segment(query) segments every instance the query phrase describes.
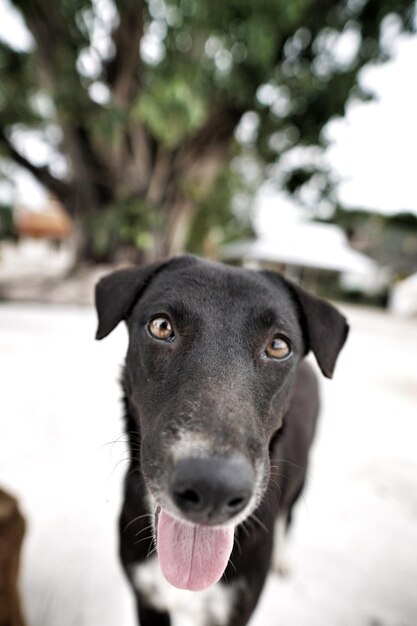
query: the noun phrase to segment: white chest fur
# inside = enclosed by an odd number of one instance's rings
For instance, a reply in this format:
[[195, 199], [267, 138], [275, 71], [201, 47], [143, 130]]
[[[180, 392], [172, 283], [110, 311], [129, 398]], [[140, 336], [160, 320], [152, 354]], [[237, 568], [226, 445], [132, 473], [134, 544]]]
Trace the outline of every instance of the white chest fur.
[[233, 585], [225, 585], [218, 583], [204, 591], [196, 592], [178, 589], [169, 584], [164, 578], [159, 565], [158, 558], [149, 558], [144, 564], [136, 565], [132, 570], [132, 574], [134, 585], [146, 598], [150, 605], [162, 611], [170, 612], [172, 626], [213, 626], [227, 626], [232, 609], [235, 593]]

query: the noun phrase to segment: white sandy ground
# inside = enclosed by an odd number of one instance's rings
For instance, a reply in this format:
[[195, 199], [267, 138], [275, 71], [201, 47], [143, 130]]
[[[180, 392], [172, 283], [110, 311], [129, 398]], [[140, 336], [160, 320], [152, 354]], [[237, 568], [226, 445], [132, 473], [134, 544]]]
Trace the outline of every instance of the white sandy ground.
[[[28, 521], [21, 579], [23, 600], [29, 626], [134, 626], [132, 599], [117, 562], [115, 522], [120, 501], [120, 486], [126, 458], [124, 443], [116, 442], [121, 432], [118, 374], [126, 344], [126, 330], [121, 327], [103, 342], [94, 342], [95, 316], [91, 309], [2, 304], [0, 308], [0, 484], [16, 493]], [[347, 308], [353, 330], [332, 382], [323, 382], [324, 409], [312, 459], [309, 485], [297, 509], [292, 542], [292, 574], [286, 579], [271, 576], [250, 626], [415, 626], [417, 622], [417, 321], [396, 319], [380, 312]]]

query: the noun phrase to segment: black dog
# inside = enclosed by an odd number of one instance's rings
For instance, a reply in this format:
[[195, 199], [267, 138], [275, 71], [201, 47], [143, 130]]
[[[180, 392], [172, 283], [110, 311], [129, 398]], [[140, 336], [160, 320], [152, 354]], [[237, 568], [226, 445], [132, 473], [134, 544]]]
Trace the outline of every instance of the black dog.
[[[130, 465], [125, 484], [125, 498], [120, 519], [120, 552], [123, 566], [136, 594], [141, 626], [242, 626], [247, 623], [259, 597], [270, 566], [274, 536], [288, 526], [293, 505], [302, 490], [305, 479], [309, 449], [314, 433], [318, 407], [316, 376], [302, 358], [312, 350], [324, 375], [331, 378], [338, 355], [347, 337], [348, 327], [344, 318], [336, 309], [270, 271], [252, 272], [205, 261], [192, 257], [179, 257], [169, 261], [117, 271], [101, 280], [95, 289], [99, 323], [97, 339], [105, 338], [121, 320], [126, 320], [130, 338], [123, 378], [126, 429], [130, 448]], [[155, 544], [158, 556], [151, 554]]]

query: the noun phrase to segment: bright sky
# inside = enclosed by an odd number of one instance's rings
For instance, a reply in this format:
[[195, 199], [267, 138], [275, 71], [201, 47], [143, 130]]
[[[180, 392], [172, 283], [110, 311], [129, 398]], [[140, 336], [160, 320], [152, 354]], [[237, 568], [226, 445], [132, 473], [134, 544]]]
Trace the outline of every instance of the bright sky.
[[335, 142], [328, 154], [329, 161], [344, 181], [340, 186], [339, 193], [341, 200], [348, 205], [361, 207], [362, 206], [388, 213], [406, 209], [417, 213], [417, 36], [402, 36], [395, 47], [395, 56], [392, 61], [384, 65], [364, 70], [362, 77], [363, 84], [376, 92], [378, 100], [364, 104], [349, 105], [345, 120], [329, 125], [329, 136]]
[[[405, 35], [397, 39], [392, 50], [393, 58], [389, 63], [364, 70], [361, 76], [364, 85], [373, 89], [378, 99], [370, 103], [353, 103], [348, 106], [346, 117], [328, 126], [328, 137], [333, 141], [328, 153], [329, 162], [342, 181], [339, 188], [340, 199], [347, 206], [368, 208], [388, 213], [404, 210], [417, 211], [417, 35]], [[0, 37], [16, 47], [26, 48], [31, 45], [31, 40], [21, 20], [17, 19], [8, 0], [0, 0]], [[43, 203], [43, 195], [29, 175], [22, 173], [17, 176], [18, 187], [17, 199], [36, 206]], [[0, 201], [3, 194], [0, 187]]]

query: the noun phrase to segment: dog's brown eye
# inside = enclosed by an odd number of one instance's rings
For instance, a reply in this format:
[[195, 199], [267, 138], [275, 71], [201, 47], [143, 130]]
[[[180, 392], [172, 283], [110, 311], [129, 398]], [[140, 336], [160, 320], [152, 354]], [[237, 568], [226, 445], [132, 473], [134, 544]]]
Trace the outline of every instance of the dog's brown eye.
[[148, 325], [149, 333], [154, 337], [161, 340], [167, 340], [173, 337], [174, 333], [172, 325], [169, 319], [165, 317], [160, 316], [152, 319]]
[[266, 349], [266, 353], [268, 357], [282, 360], [289, 356], [291, 352], [291, 348], [288, 342], [282, 337], [277, 336], [273, 338], [269, 343]]

